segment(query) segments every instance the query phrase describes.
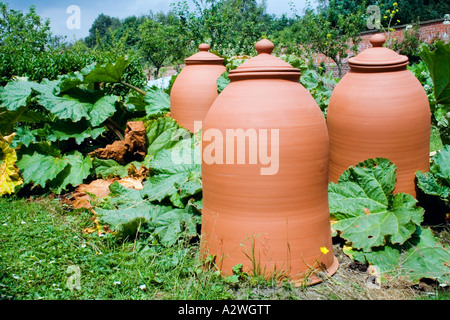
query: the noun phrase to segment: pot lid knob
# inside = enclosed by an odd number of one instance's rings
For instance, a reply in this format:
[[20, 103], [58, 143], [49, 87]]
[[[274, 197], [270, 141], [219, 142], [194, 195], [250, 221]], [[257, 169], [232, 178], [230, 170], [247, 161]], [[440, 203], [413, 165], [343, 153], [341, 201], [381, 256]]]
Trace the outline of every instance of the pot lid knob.
[[203, 43], [198, 46], [199, 52], [185, 59], [186, 65], [204, 64], [223, 65], [224, 59], [214, 54], [209, 52], [210, 48], [210, 44]]
[[203, 43], [199, 45], [198, 48], [200, 51], [201, 52], [208, 52], [210, 49], [210, 45], [205, 43]]
[[271, 41], [267, 39], [262, 39], [255, 44], [255, 48], [259, 55], [260, 54], [270, 54], [272, 53], [274, 48], [274, 45]]
[[384, 34], [376, 34], [372, 36], [371, 36], [369, 40], [373, 47], [382, 47], [385, 42], [386, 42], [387, 38]]

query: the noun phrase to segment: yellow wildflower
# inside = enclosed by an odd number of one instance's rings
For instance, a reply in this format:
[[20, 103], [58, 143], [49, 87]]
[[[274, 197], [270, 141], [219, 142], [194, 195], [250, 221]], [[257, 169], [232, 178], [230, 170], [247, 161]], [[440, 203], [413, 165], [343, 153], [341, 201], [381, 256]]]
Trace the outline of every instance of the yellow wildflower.
[[394, 8], [396, 6], [398, 6], [398, 4], [399, 3], [395, 2], [393, 4]]
[[322, 253], [326, 255], [329, 251], [326, 247], [321, 247], [320, 250]]

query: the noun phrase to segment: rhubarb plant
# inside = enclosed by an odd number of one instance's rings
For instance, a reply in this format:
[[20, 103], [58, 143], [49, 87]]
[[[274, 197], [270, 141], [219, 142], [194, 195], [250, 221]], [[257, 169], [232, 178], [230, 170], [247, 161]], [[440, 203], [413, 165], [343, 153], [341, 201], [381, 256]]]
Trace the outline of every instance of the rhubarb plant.
[[[95, 64], [86, 67], [79, 72], [64, 75], [53, 81], [44, 80], [39, 83], [23, 78], [12, 79], [5, 87], [0, 89], [0, 134], [5, 135], [16, 133], [9, 146], [15, 149], [17, 163], [24, 185], [31, 184], [47, 188], [56, 193], [61, 193], [68, 190], [70, 186], [76, 186], [89, 177], [98, 173], [93, 163], [94, 159], [87, 154], [91, 151], [117, 139], [123, 139], [124, 126], [129, 119], [142, 118], [146, 121], [163, 115], [170, 110], [170, 100], [164, 90], [150, 89], [139, 89], [123, 81], [123, 74], [129, 63], [127, 59], [121, 57], [114, 63], [108, 63], [103, 65]], [[111, 94], [102, 88], [104, 83], [113, 83], [133, 89], [125, 98]]]
[[446, 145], [443, 149], [439, 151], [436, 155], [432, 157], [432, 162], [429, 172], [424, 172], [418, 171], [416, 174], [418, 187], [427, 194], [430, 195], [439, 197], [440, 199], [450, 205], [450, 145]]
[[448, 285], [450, 278], [450, 254], [448, 246], [441, 245], [430, 229], [420, 226], [423, 220], [424, 210], [417, 206], [417, 200], [408, 194], [400, 193], [394, 193], [396, 178], [396, 166], [387, 159], [381, 158], [367, 160], [347, 169], [340, 177], [338, 183], [329, 183], [329, 199], [331, 218], [335, 221], [331, 226], [341, 237], [347, 241], [345, 252], [353, 258], [362, 262], [374, 265], [378, 268], [385, 279], [396, 277], [405, 277], [413, 281], [417, 281], [424, 277], [430, 277]]

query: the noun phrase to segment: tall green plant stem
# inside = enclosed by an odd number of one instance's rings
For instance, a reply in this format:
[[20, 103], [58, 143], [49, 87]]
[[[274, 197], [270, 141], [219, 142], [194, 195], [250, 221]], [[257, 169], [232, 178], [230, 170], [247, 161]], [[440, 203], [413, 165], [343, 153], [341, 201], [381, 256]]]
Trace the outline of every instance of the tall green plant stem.
[[143, 95], [146, 95], [146, 92], [141, 89], [130, 84], [123, 81], [120, 81], [119, 83], [129, 88], [134, 90]]

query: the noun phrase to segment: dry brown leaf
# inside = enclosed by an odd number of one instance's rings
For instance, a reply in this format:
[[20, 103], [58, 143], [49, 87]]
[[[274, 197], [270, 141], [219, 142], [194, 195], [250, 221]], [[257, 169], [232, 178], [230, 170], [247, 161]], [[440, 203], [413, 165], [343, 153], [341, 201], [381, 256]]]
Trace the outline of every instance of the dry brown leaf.
[[128, 177], [116, 181], [126, 188], [129, 188], [139, 190], [143, 189], [143, 187], [142, 180]]

